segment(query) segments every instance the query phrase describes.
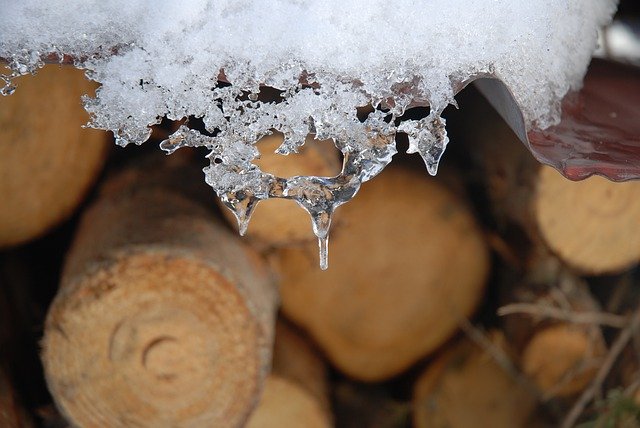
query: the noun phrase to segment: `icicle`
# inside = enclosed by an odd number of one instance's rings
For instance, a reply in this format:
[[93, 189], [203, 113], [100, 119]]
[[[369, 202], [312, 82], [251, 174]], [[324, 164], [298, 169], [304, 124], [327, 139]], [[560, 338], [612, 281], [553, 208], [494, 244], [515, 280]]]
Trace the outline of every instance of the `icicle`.
[[423, 159], [430, 175], [436, 176], [440, 160], [444, 152], [449, 141], [446, 131], [446, 123], [445, 119], [441, 118], [439, 113], [434, 111], [424, 118], [418, 121], [412, 120], [403, 122], [398, 128], [399, 131], [407, 133], [409, 138], [409, 147], [406, 152], [407, 154], [418, 153]]
[[231, 192], [226, 194], [221, 197], [221, 201], [231, 210], [237, 220], [239, 232], [241, 236], [245, 235], [252, 215], [257, 205], [260, 200], [252, 196], [248, 196], [244, 191], [240, 191], [236, 192]]
[[318, 239], [320, 268], [325, 271], [328, 267], [328, 248], [329, 232], [331, 221], [331, 213], [324, 211], [323, 211], [312, 214], [312, 220], [313, 230]]

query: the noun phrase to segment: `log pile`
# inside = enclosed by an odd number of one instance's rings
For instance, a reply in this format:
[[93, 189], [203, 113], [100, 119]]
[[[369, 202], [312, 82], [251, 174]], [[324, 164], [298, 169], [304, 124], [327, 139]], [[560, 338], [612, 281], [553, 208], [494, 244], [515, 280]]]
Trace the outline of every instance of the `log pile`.
[[[631, 419], [640, 404], [640, 277], [636, 268], [640, 258], [639, 183], [612, 184], [597, 177], [571, 184], [546, 167], [541, 167], [472, 90], [459, 101], [468, 121], [448, 120], [449, 127], [465, 130], [437, 178], [432, 178], [402, 155], [380, 175], [364, 184], [352, 202], [338, 208], [331, 233], [328, 271], [318, 269], [317, 244], [307, 213], [290, 201], [261, 201], [243, 238], [237, 236], [235, 220], [203, 183], [197, 158], [186, 147], [166, 158], [144, 146], [132, 161], [104, 150], [104, 135], [78, 131], [85, 117], [62, 106], [69, 94], [62, 84], [87, 92], [93, 88], [64, 69], [46, 68], [32, 81], [25, 79], [14, 96], [0, 100], [0, 178], [0, 191], [15, 201], [0, 212], [0, 328], [0, 426], [62, 427], [201, 426], [266, 428], [277, 427], [521, 427], [572, 426], [581, 421], [614, 425]], [[258, 142], [260, 168], [283, 177], [304, 174], [333, 176], [341, 169], [334, 145], [309, 139], [300, 153], [285, 157], [273, 153], [283, 140], [277, 133]], [[1, 268], [17, 261], [58, 285], [57, 291], [40, 289], [34, 280], [24, 310], [32, 312], [26, 325], [15, 326], [11, 296], [25, 284], [15, 275], [5, 275]], [[31, 330], [41, 345], [42, 370], [35, 368], [32, 376], [48, 386], [48, 393], [13, 371], [22, 355], [38, 353], [14, 339]], [[50, 92], [41, 103], [55, 101], [55, 119], [38, 113], [44, 87]], [[64, 263], [46, 264], [56, 254], [64, 254]], [[99, 184], [91, 186], [108, 159]], [[30, 203], [41, 207], [28, 214]]]

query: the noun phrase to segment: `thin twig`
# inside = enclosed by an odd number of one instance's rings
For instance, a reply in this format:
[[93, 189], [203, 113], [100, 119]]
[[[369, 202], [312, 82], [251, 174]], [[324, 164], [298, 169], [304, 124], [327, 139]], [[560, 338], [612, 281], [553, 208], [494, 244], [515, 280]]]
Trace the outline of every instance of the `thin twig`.
[[466, 318], [462, 318], [459, 322], [460, 328], [467, 336], [471, 340], [482, 349], [489, 354], [494, 361], [517, 383], [523, 387], [534, 396], [540, 398], [540, 392], [518, 369], [506, 353], [492, 342], [481, 330], [476, 327]]
[[590, 386], [586, 389], [575, 403], [561, 425], [562, 428], [572, 428], [583, 412], [586, 407], [593, 399], [597, 392], [602, 386], [616, 361], [633, 336], [640, 327], [640, 305], [635, 311], [627, 326], [620, 331], [616, 339], [612, 345], [602, 365], [596, 375]]
[[515, 314], [525, 314], [556, 319], [578, 324], [594, 324], [603, 325], [616, 328], [625, 328], [628, 324], [628, 318], [614, 314], [603, 312], [576, 312], [539, 304], [521, 303], [513, 303], [500, 307], [496, 313], [500, 316]]

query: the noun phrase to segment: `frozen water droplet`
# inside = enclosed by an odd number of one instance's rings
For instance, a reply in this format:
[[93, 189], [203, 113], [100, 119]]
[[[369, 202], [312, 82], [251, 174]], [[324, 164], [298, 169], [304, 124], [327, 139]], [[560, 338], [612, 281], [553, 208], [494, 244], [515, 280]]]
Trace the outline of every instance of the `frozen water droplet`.
[[221, 197], [222, 202], [231, 210], [237, 220], [239, 232], [241, 236], [245, 235], [252, 215], [260, 199], [248, 194], [244, 191], [238, 191], [236, 192], [230, 192]]
[[328, 248], [329, 232], [331, 221], [331, 213], [322, 210], [321, 212], [313, 213], [312, 218], [313, 230], [318, 239], [320, 268], [325, 271], [328, 267]]
[[323, 238], [318, 238], [319, 246], [319, 263], [321, 270], [328, 270], [328, 235]]
[[130, 142], [129, 140], [121, 136], [114, 132], [115, 144], [121, 147], [124, 147], [131, 143]]
[[441, 118], [439, 113], [433, 112], [428, 116], [418, 121], [412, 120], [403, 122], [398, 128], [399, 131], [408, 133], [409, 147], [406, 153], [410, 154], [418, 152], [423, 159], [430, 175], [436, 175], [440, 160], [444, 152], [449, 141], [446, 130], [446, 123], [445, 119]]
[[0, 89], [0, 95], [4, 96], [8, 96], [13, 94], [15, 92], [16, 88], [15, 86], [9, 83], [7, 83], [4, 87]]

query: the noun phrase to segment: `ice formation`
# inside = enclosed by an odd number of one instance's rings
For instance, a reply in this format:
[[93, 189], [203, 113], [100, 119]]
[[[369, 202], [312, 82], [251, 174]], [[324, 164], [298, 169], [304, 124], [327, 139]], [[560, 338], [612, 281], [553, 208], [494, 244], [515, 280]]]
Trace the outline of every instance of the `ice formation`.
[[[403, 132], [409, 135], [409, 152], [421, 154], [430, 173], [434, 175], [448, 140], [441, 112], [454, 101], [454, 94], [467, 82], [477, 76], [492, 76], [504, 81], [521, 107], [527, 125], [544, 128], [558, 121], [560, 101], [569, 90], [578, 89], [596, 44], [597, 28], [607, 23], [616, 7], [616, 0], [425, 0], [419, 1], [343, 0], [194, 0], [179, 2], [148, 0], [133, 2], [121, 0], [0, 0], [0, 57], [9, 61], [9, 72], [3, 76], [3, 94], [13, 93], [12, 77], [36, 71], [46, 59], [71, 60], [101, 86], [95, 99], [85, 98], [85, 106], [92, 116], [91, 126], [113, 131], [117, 144], [142, 143], [149, 137], [150, 127], [164, 117], [176, 120], [191, 116], [203, 119], [207, 133], [183, 126], [160, 145], [169, 153], [183, 146], [206, 146], [211, 165], [204, 170], [206, 179], [237, 218], [243, 232], [257, 203], [267, 198], [293, 198], [309, 212], [320, 246], [322, 267], [326, 269], [328, 232], [334, 209], [354, 196], [362, 183], [377, 175], [390, 161], [395, 152], [395, 133]], [[343, 171], [336, 177], [295, 177], [284, 179], [263, 172], [251, 162], [259, 154], [253, 143], [275, 130], [283, 133], [286, 139], [277, 152], [284, 155], [297, 151], [309, 133], [320, 139], [332, 139], [344, 155]], [[430, 115], [420, 120], [399, 120], [407, 109], [414, 106], [430, 106]], [[282, 90], [281, 102], [264, 102], [257, 99], [262, 85]], [[357, 119], [356, 108], [369, 105], [376, 109], [363, 122]]]

